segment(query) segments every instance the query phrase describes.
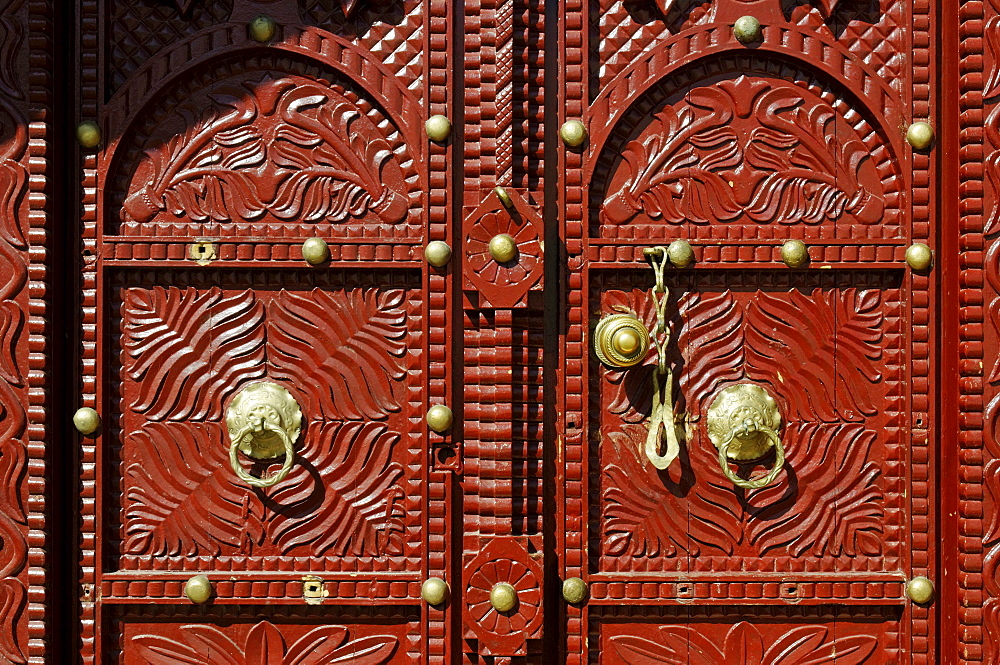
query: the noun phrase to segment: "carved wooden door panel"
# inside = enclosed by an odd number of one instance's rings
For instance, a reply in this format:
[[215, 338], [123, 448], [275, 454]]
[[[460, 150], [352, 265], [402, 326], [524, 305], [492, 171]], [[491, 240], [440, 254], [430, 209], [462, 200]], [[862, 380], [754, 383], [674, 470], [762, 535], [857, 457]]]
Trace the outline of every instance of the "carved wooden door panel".
[[428, 406], [449, 401], [451, 377], [445, 351], [453, 318], [445, 272], [424, 259], [425, 244], [446, 238], [443, 145], [427, 141], [423, 122], [444, 107], [442, 63], [428, 53], [433, 33], [443, 34], [441, 2], [358, 3], [230, 0], [161, 2], [86, 0], [79, 3], [84, 239], [84, 407], [77, 425], [94, 433], [82, 439], [82, 662], [156, 665], [191, 663], [361, 663], [442, 662], [448, 655], [442, 609], [421, 602], [421, 586], [428, 577], [448, 578], [450, 494], [434, 454], [445, 438], [426, 429]]
[[[588, 131], [586, 144], [562, 152], [564, 237], [567, 254], [565, 378], [561, 400], [566, 439], [556, 504], [563, 508], [558, 528], [563, 579], [582, 578], [590, 588], [587, 600], [566, 607], [569, 663], [935, 663], [934, 607], [921, 595], [936, 570], [932, 474], [934, 429], [929, 368], [934, 352], [933, 282], [926, 268], [934, 232], [933, 167], [925, 142], [933, 106], [929, 6], [899, 0], [783, 3], [716, 0], [706, 4], [567, 0], [563, 121], [581, 121]], [[660, 292], [654, 298], [655, 264], [665, 262]], [[657, 302], [662, 301], [663, 325], [657, 326]]]

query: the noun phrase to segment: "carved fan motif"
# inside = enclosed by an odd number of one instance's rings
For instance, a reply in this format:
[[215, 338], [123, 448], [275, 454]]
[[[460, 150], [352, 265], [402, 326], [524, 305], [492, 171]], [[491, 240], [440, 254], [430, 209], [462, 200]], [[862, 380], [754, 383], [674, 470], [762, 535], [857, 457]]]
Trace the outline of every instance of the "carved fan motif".
[[823, 626], [810, 626], [787, 629], [782, 626], [763, 625], [759, 627], [745, 622], [740, 622], [731, 628], [722, 643], [709, 638], [699, 630], [689, 626], [660, 626], [658, 641], [623, 634], [610, 638], [615, 650], [625, 663], [636, 665], [649, 665], [660, 663], [667, 665], [714, 665], [724, 663], [728, 665], [857, 665], [870, 662], [878, 647], [878, 639], [864, 634], [830, 639], [830, 630]]
[[758, 224], [817, 224], [849, 215], [855, 221], [868, 225], [880, 221], [885, 206], [881, 186], [868, 149], [854, 130], [827, 103], [803, 96], [801, 88], [745, 76], [693, 89], [683, 100], [658, 112], [645, 136], [628, 144], [622, 156], [622, 162], [600, 214], [603, 224], [626, 224], [639, 214], [671, 224], [691, 223], [702, 224], [748, 221]]
[[242, 665], [331, 665], [337, 663], [352, 663], [356, 665], [381, 665], [389, 660], [398, 646], [398, 639], [391, 635], [373, 635], [347, 641], [349, 632], [346, 626], [331, 625], [315, 628], [288, 646], [278, 628], [265, 620], [251, 628], [241, 647], [222, 630], [210, 625], [199, 624], [185, 625], [180, 628], [182, 642], [155, 635], [140, 635], [131, 639], [138, 654], [149, 665]]
[[121, 214], [122, 222], [149, 222], [164, 212], [198, 222], [246, 222], [271, 217], [281, 220], [341, 222], [371, 214], [384, 223], [397, 223], [405, 218], [409, 205], [399, 160], [377, 126], [351, 101], [328, 87], [288, 78], [276, 80], [266, 77], [257, 83], [222, 85], [210, 95], [214, 103], [206, 110], [187, 105], [177, 110], [180, 126], [191, 128], [148, 150], [133, 176]]

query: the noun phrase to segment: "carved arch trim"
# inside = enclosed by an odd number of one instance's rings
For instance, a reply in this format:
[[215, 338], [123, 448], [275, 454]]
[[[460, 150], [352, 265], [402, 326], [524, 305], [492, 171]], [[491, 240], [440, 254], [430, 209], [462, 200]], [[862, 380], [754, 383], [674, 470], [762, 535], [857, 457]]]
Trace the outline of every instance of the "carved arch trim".
[[[680, 34], [649, 51], [616, 76], [597, 96], [588, 109], [585, 121], [592, 137], [589, 149], [590, 155], [599, 156], [621, 122], [631, 111], [635, 104], [657, 85], [698, 62], [727, 55], [747, 55], [747, 48], [736, 40], [729, 25], [707, 24]], [[800, 43], [802, 57], [793, 59], [795, 65], [816, 73], [832, 83], [841, 80], [856, 80], [855, 68], [860, 71], [862, 82], [861, 89], [868, 90], [868, 94], [844, 93], [863, 104], [863, 115], [887, 139], [886, 146], [891, 151], [894, 164], [903, 153], [903, 131], [894, 131], [878, 122], [878, 118], [898, 116], [901, 124], [909, 117], [887, 83], [880, 79], [871, 68], [851, 54], [844, 52], [836, 42], [794, 26], [776, 26], [768, 30], [781, 30], [781, 36], [775, 40], [778, 44]], [[784, 61], [788, 60], [787, 46], [779, 50], [766, 41], [756, 49]], [[590, 160], [584, 172], [584, 183], [591, 180], [597, 160]], [[807, 59], [811, 44], [823, 50], [823, 58]], [[637, 78], [642, 80], [637, 86], [633, 81]]]
[[[418, 97], [370, 53], [321, 29], [297, 26], [284, 26], [284, 40], [265, 47], [247, 37], [244, 24], [227, 23], [198, 32], [147, 61], [136, 71], [131, 80], [120, 88], [102, 111], [101, 121], [108, 140], [102, 161], [106, 167], [114, 159], [122, 136], [131, 133], [151, 100], [177, 86], [194, 68], [214, 64], [241, 55], [260, 55], [269, 52], [295, 55], [337, 72], [353, 83], [370, 82], [363, 88], [397, 129], [416, 160], [421, 162], [425, 151], [425, 142], [420, 139], [424, 110]], [[228, 50], [214, 49], [200, 57], [186, 58], [195, 42], [228, 43]], [[155, 86], [150, 83], [155, 78], [146, 74], [154, 70], [177, 71], [174, 75], [157, 80]], [[349, 67], [341, 56], [345, 50], [358, 59], [355, 68]], [[123, 118], [120, 123], [111, 124], [114, 118]]]

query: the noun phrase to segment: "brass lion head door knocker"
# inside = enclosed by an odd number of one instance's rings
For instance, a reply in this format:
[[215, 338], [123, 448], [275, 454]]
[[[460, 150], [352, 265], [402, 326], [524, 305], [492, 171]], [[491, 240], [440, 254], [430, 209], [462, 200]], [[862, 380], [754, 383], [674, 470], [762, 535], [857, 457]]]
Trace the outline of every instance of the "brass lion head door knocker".
[[[302, 414], [298, 403], [284, 387], [271, 382], [262, 382], [248, 385], [235, 395], [226, 413], [226, 423], [231, 441], [230, 452], [230, 461], [233, 471], [241, 480], [254, 487], [271, 487], [286, 478], [294, 462], [294, 445], [301, 431]], [[276, 459], [284, 454], [284, 461], [280, 470], [264, 478], [254, 477], [245, 470], [239, 460], [239, 452], [255, 460]]]

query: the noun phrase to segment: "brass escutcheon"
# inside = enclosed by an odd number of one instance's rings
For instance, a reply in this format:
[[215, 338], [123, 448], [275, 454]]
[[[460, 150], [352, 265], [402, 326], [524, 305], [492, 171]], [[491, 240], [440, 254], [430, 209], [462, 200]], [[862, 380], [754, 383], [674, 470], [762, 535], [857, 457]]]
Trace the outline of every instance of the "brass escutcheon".
[[[233, 470], [240, 479], [254, 487], [270, 487], [286, 478], [294, 461], [294, 444], [300, 434], [302, 415], [298, 403], [286, 389], [279, 385], [268, 382], [260, 382], [245, 387], [233, 399], [226, 413], [226, 422], [231, 440], [230, 460]], [[256, 478], [245, 471], [239, 461], [238, 452], [255, 459], [264, 460], [285, 456], [282, 469], [266, 478]]]
[[624, 368], [633, 366], [639, 363], [646, 357], [649, 347], [649, 332], [641, 321], [629, 314], [614, 314], [603, 317], [597, 324], [594, 334], [594, 350], [601, 362], [613, 368]]
[[[751, 489], [763, 487], [774, 481], [784, 464], [784, 450], [777, 432], [781, 425], [781, 415], [774, 399], [759, 385], [744, 383], [727, 387], [716, 396], [707, 412], [707, 428], [709, 438], [719, 451], [719, 462], [726, 477], [738, 486]], [[776, 454], [775, 464], [771, 471], [764, 476], [747, 480], [737, 477], [730, 467], [730, 461], [743, 462], [756, 460], [765, 456], [773, 448]]]

